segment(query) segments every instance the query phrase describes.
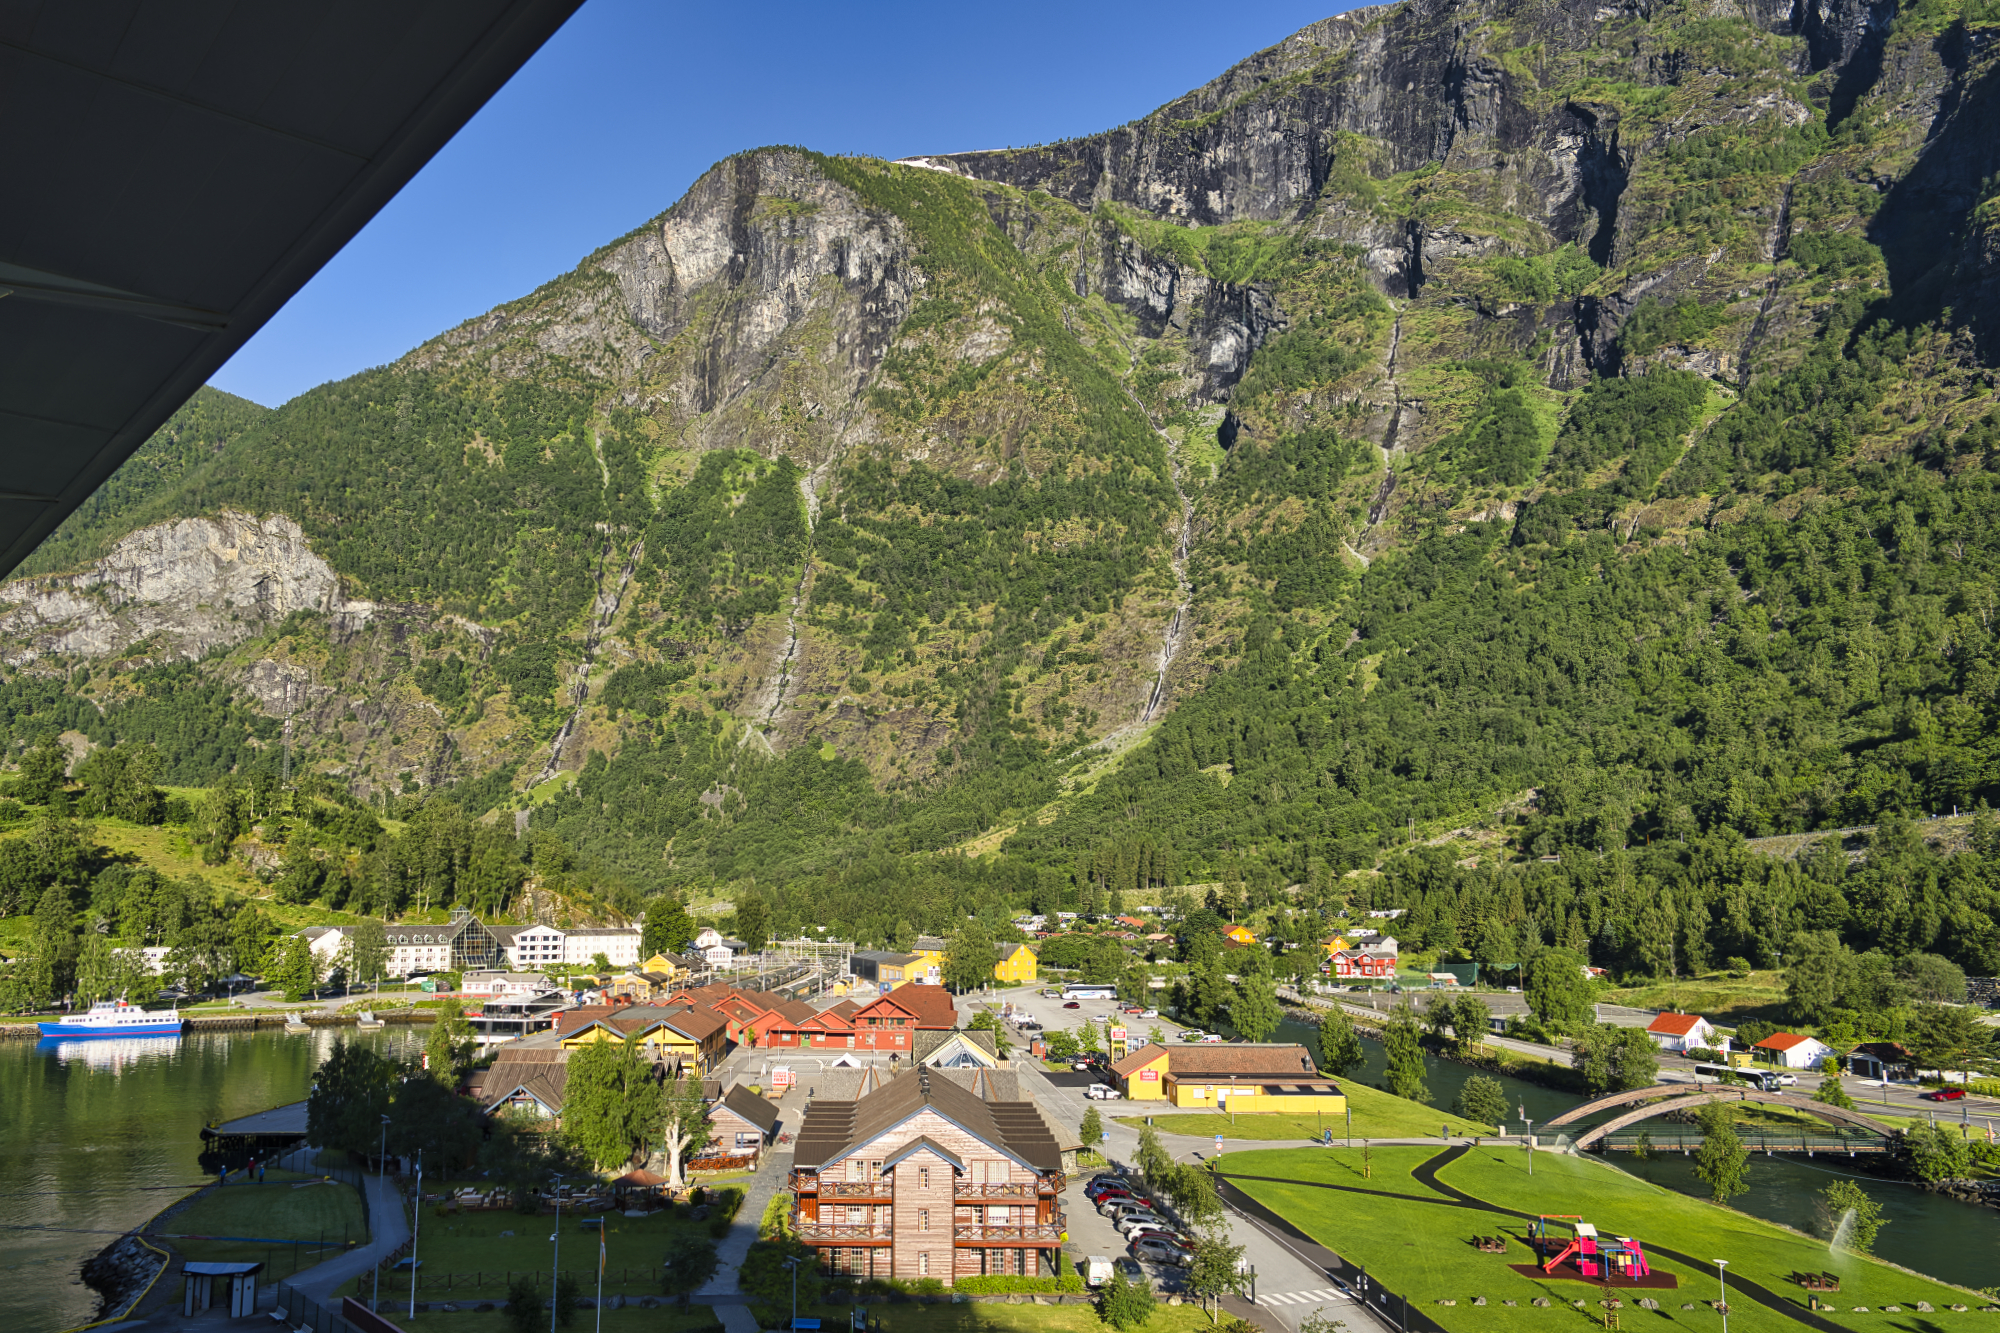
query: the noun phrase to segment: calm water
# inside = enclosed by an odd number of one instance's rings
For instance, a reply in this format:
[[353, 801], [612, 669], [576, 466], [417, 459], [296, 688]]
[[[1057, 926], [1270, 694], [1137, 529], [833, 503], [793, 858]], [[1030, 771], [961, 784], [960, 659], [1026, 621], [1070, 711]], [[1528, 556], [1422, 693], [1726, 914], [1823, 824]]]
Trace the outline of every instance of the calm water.
[[[76, 1278], [78, 1266], [86, 1258], [199, 1183], [200, 1128], [209, 1121], [229, 1119], [304, 1097], [313, 1070], [336, 1040], [333, 1030], [295, 1037], [269, 1032], [58, 1043], [0, 1041], [0, 1313], [0, 1328], [32, 1331], [61, 1329], [88, 1321], [96, 1311], [96, 1295]], [[421, 1042], [422, 1029], [392, 1028], [346, 1037], [388, 1051]]]
[[[1944, 1280], [1978, 1288], [2000, 1281], [2000, 1210], [1959, 1203], [1899, 1181], [1880, 1179], [1852, 1169], [1848, 1158], [1755, 1155], [1749, 1164], [1749, 1192], [1732, 1200], [1732, 1205], [1754, 1216], [1808, 1231], [1813, 1227], [1814, 1196], [1839, 1176], [1852, 1176], [1881, 1205], [1889, 1222], [1877, 1238], [1875, 1253], [1883, 1259]], [[1692, 1175], [1692, 1160], [1676, 1154], [1641, 1160], [1628, 1152], [1608, 1155], [1616, 1166], [1659, 1185], [1702, 1199], [1708, 1189]], [[1577, 1097], [1510, 1078], [1495, 1076], [1507, 1090], [1509, 1104], [1540, 1122], [1577, 1104]], [[1482, 1071], [1427, 1057], [1427, 1081], [1435, 1105], [1448, 1108], [1466, 1079]], [[1356, 1074], [1362, 1082], [1378, 1086], [1385, 1078], [1386, 1061], [1381, 1044], [1364, 1038], [1365, 1064]], [[1316, 1028], [1287, 1021], [1273, 1039], [1300, 1042], [1317, 1051]], [[1507, 1126], [1518, 1133], [1519, 1122]]]

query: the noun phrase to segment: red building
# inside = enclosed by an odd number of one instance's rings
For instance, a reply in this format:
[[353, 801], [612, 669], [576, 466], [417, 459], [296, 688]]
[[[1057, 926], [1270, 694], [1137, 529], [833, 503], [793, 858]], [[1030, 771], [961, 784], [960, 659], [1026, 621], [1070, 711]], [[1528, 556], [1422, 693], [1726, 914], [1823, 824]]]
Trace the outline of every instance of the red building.
[[1361, 950], [1339, 950], [1332, 953], [1333, 976], [1342, 979], [1385, 979], [1394, 976], [1398, 962], [1398, 955], [1391, 953], [1378, 953]]

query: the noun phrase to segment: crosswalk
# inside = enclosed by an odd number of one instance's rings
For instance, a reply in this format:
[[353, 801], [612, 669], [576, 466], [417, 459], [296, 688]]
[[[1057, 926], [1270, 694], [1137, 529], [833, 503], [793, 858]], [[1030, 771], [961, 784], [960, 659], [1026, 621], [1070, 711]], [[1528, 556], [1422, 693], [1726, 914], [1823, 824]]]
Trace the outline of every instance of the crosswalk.
[[1310, 1291], [1278, 1293], [1258, 1291], [1257, 1304], [1288, 1305], [1314, 1305], [1332, 1302], [1348, 1302], [1351, 1298], [1346, 1292], [1330, 1289], [1319, 1289]]

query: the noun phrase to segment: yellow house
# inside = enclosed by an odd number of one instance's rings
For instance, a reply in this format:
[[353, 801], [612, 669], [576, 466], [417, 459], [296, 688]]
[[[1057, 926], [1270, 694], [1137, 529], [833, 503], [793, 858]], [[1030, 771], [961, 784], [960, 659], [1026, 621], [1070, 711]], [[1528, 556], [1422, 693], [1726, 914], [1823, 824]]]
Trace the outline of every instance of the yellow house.
[[1169, 1053], [1166, 1047], [1156, 1044], [1149, 1044], [1141, 1047], [1111, 1066], [1111, 1072], [1123, 1096], [1129, 1100], [1159, 1100], [1166, 1096]]
[[918, 961], [910, 966], [913, 974], [918, 979], [930, 984], [941, 984], [944, 965], [947, 954], [947, 942], [940, 937], [921, 936], [916, 939], [912, 952]]
[[1337, 953], [1351, 950], [1355, 947], [1345, 936], [1336, 935], [1324, 943], [1323, 948], [1329, 957]]
[[597, 1041], [621, 1041], [630, 1035], [662, 1056], [676, 1056], [684, 1066], [704, 1076], [727, 1054], [727, 1020], [719, 1014], [682, 1005], [668, 1006], [621, 1005], [568, 1011], [560, 1016], [560, 1045], [571, 1050]]
[[656, 954], [644, 962], [639, 972], [661, 974], [671, 978], [678, 976], [686, 970], [684, 965], [662, 954]]
[[1165, 1100], [1178, 1108], [1246, 1113], [1301, 1113], [1344, 1114], [1348, 1101], [1337, 1082], [1319, 1076], [1307, 1051], [1302, 1046], [1278, 1043], [1236, 1043], [1225, 1045], [1146, 1045], [1112, 1066], [1111, 1072], [1128, 1100]]
[[996, 981], [1013, 984], [1033, 983], [1037, 979], [1038, 959], [1032, 946], [1024, 943], [996, 943], [994, 947], [996, 958], [993, 974]]
[[1229, 927], [1225, 933], [1225, 937], [1239, 944], [1246, 945], [1256, 944], [1257, 940], [1256, 934], [1245, 926], [1238, 924]]

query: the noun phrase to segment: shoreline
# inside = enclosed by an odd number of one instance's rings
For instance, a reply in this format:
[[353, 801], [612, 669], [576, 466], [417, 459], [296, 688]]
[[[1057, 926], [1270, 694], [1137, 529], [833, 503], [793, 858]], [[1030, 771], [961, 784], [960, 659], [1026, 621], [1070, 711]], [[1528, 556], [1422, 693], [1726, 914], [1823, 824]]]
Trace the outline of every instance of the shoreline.
[[[205, 1032], [240, 1031], [288, 1027], [297, 1015], [280, 1012], [252, 1012], [221, 1014], [198, 1014], [185, 1019], [182, 1035]], [[380, 1023], [412, 1025], [436, 1022], [436, 1012], [428, 1010], [407, 1009], [375, 1011], [375, 1020]], [[56, 1016], [50, 1015], [41, 1020], [31, 1019], [0, 1023], [0, 1040], [43, 1040], [37, 1023]], [[359, 1026], [358, 1015], [315, 1012], [299, 1018], [305, 1026], [312, 1029]], [[77, 1037], [51, 1040], [92, 1040], [97, 1038]]]

